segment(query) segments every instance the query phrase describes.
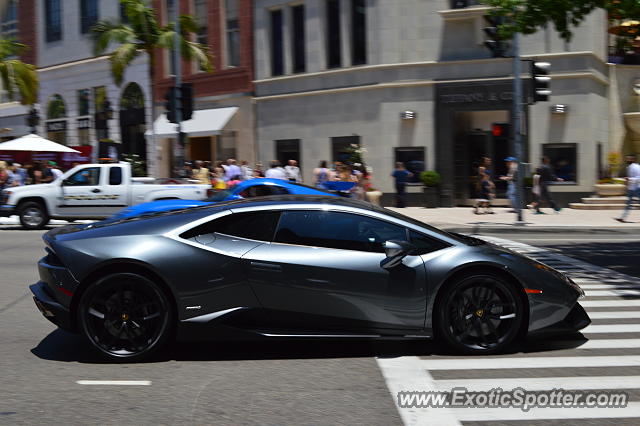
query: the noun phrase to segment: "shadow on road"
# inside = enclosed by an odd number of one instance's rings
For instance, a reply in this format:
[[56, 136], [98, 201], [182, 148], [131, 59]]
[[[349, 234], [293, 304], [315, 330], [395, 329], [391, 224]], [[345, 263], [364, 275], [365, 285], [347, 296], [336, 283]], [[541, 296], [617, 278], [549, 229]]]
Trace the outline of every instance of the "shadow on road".
[[[150, 362], [185, 361], [217, 361], [340, 358], [370, 357], [393, 358], [403, 356], [428, 356], [432, 355], [447, 356], [457, 355], [436, 341], [426, 340], [353, 340], [262, 339], [258, 340], [223, 340], [211, 342], [178, 342]], [[39, 358], [53, 361], [97, 364], [105, 362], [81, 337], [58, 329], [46, 336], [31, 352]], [[587, 340], [580, 334], [569, 336], [574, 340], [564, 340], [542, 339], [534, 340], [515, 345], [509, 353], [525, 353], [572, 349], [584, 344]]]

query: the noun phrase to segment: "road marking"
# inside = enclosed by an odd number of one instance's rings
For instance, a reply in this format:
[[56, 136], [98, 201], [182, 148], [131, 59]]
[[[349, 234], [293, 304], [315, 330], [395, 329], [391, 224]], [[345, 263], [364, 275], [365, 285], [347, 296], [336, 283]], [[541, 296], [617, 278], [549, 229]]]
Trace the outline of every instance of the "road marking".
[[[591, 339], [582, 344], [574, 349], [611, 349], [636, 348], [640, 348], [640, 339]], [[570, 341], [561, 341], [566, 344], [570, 344]]]
[[[575, 280], [583, 290], [614, 290], [623, 289], [621, 290], [629, 289], [636, 290], [634, 289], [640, 290], [640, 285], [620, 285], [598, 284], [584, 284], [580, 283], [584, 280]], [[589, 280], [589, 282], [598, 282], [595, 280]]]
[[640, 402], [629, 402], [626, 408], [533, 408], [528, 411], [524, 411], [519, 408], [460, 408], [450, 409], [459, 421], [516, 421], [521, 420], [530, 421], [534, 419], [542, 420], [565, 419], [612, 418], [627, 418], [640, 417]]
[[602, 307], [640, 307], [640, 300], [582, 300], [578, 302], [585, 308]]
[[579, 331], [584, 334], [595, 333], [631, 333], [640, 332], [640, 324], [598, 324], [594, 325], [590, 325]]
[[127, 386], [150, 386], [153, 382], [146, 380], [79, 380], [75, 383], [82, 385], [104, 385]]
[[588, 297], [612, 297], [610, 296], [619, 297], [623, 297], [627, 296], [636, 297], [640, 296], [640, 290], [595, 290], [591, 291], [585, 291], [585, 295]]
[[376, 358], [377, 363], [381, 371], [404, 425], [416, 425], [425, 426], [434, 424], [439, 425], [460, 425], [460, 422], [452, 414], [451, 409], [443, 408], [402, 408], [398, 407], [398, 393], [402, 391], [438, 391], [433, 379], [429, 373], [425, 368], [424, 362], [417, 357], [399, 357], [397, 358]]
[[606, 367], [640, 366], [640, 355], [622, 355], [618, 356], [588, 356], [566, 357], [542, 357], [492, 358], [470, 358], [435, 359], [421, 360], [422, 368], [430, 370], [469, 370], [492, 369], [531, 369], [536, 368]]
[[471, 391], [489, 391], [498, 387], [505, 391], [511, 390], [517, 388], [523, 388], [529, 391], [550, 390], [554, 389], [573, 390], [594, 390], [617, 389], [631, 389], [640, 388], [640, 376], [581, 376], [579, 377], [555, 377], [533, 378], [508, 378], [437, 380], [436, 384], [439, 389], [445, 391], [451, 390], [454, 388], [465, 388]]
[[640, 318], [640, 311], [597, 311], [593, 312], [588, 312], [589, 317], [593, 320], [594, 319], [629, 319]]

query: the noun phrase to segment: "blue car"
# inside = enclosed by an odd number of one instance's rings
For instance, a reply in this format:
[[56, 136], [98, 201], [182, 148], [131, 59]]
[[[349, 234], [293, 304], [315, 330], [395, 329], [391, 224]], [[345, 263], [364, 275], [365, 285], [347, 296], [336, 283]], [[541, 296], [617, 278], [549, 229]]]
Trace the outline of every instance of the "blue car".
[[230, 189], [218, 192], [212, 196], [204, 200], [192, 200], [174, 199], [149, 202], [140, 204], [124, 209], [109, 219], [122, 219], [150, 213], [163, 212], [207, 205], [222, 201], [227, 201], [273, 195], [284, 195], [288, 194], [299, 195], [313, 195], [338, 196], [338, 194], [297, 183], [292, 182], [279, 179], [263, 178], [257, 178], [242, 182]]

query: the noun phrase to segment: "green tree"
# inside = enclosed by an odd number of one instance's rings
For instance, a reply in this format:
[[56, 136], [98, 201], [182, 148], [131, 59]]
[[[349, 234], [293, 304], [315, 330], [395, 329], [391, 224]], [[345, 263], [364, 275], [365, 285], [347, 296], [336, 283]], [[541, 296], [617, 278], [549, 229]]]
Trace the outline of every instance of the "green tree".
[[37, 71], [34, 65], [25, 63], [16, 58], [28, 48], [25, 44], [18, 43], [13, 40], [0, 38], [0, 76], [3, 88], [7, 92], [8, 98], [12, 101], [17, 98], [24, 105], [31, 105], [37, 102], [38, 90], [39, 85]]
[[509, 37], [514, 33], [531, 34], [542, 28], [552, 24], [564, 40], [570, 41], [572, 37], [572, 27], [578, 26], [595, 8], [603, 8], [610, 10], [618, 2], [638, 3], [636, 0], [486, 0], [484, 3], [495, 8], [494, 14], [509, 18], [505, 24], [501, 26], [501, 32], [505, 37]]
[[[124, 8], [125, 22], [104, 20], [97, 23], [92, 29], [95, 55], [103, 55], [112, 45], [114, 49], [110, 54], [109, 59], [114, 80], [117, 85], [121, 85], [124, 79], [124, 74], [126, 70], [137, 57], [146, 54], [149, 60], [149, 76], [150, 92], [153, 101], [155, 73], [154, 66], [159, 49], [174, 50], [175, 37], [179, 37], [180, 46], [180, 53], [183, 59], [191, 61], [197, 61], [201, 69], [208, 72], [212, 71], [211, 57], [207, 47], [191, 40], [193, 34], [197, 32], [198, 27], [193, 17], [188, 15], [180, 15], [180, 34], [176, 34], [174, 22], [162, 27], [159, 21], [155, 9], [149, 6], [147, 0], [119, 0]], [[152, 132], [155, 115], [152, 107], [152, 122], [150, 127]]]

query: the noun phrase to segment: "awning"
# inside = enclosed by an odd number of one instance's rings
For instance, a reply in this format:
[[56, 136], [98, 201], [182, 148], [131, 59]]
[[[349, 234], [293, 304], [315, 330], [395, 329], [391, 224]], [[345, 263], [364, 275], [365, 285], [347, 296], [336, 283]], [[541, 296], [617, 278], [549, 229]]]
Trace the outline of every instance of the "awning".
[[[219, 135], [229, 121], [237, 111], [239, 107], [226, 107], [224, 108], [219, 108], [194, 111], [191, 119], [187, 121], [182, 121], [182, 130], [189, 137], [195, 137]], [[154, 122], [154, 128], [156, 136], [163, 138], [174, 138], [176, 134], [176, 125], [168, 121], [165, 114], [161, 114]], [[147, 136], [151, 135], [151, 130], [144, 132]]]

